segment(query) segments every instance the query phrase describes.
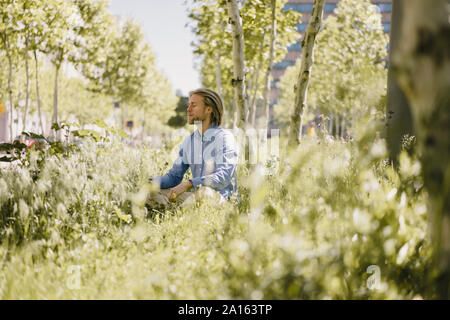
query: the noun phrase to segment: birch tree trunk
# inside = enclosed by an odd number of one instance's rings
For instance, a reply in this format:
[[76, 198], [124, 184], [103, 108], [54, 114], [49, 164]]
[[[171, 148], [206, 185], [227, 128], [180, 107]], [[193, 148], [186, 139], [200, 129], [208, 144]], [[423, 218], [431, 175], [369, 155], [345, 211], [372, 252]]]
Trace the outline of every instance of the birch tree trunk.
[[260, 51], [259, 61], [256, 72], [255, 73], [253, 83], [254, 81], [254, 85], [252, 97], [249, 109], [250, 109], [249, 114], [249, 121], [252, 127], [256, 126], [255, 125], [256, 115], [256, 98], [257, 92], [259, 88], [259, 77], [263, 61], [263, 53], [265, 38], [265, 34], [264, 32], [260, 45]]
[[56, 65], [55, 70], [54, 92], [53, 99], [53, 121], [54, 123], [58, 123], [58, 80], [60, 68], [60, 65]]
[[270, 90], [270, 73], [271, 73], [274, 56], [274, 51], [276, 35], [276, 0], [271, 0], [272, 15], [271, 18], [271, 35], [270, 39], [269, 58], [268, 65], [266, 70], [265, 79], [265, 83], [263, 97], [263, 107], [265, 119], [264, 120], [264, 127], [268, 131], [269, 123], [269, 116], [270, 118], [269, 112]]
[[28, 45], [28, 38], [27, 36], [25, 43], [25, 61], [26, 81], [26, 95], [25, 108], [22, 120], [23, 120], [23, 127], [22, 131], [26, 131], [26, 122], [29, 105], [30, 95], [30, 76], [29, 72]]
[[417, 133], [417, 146], [422, 166], [422, 173], [425, 187], [429, 195], [428, 210], [430, 221], [430, 233], [434, 249], [434, 269], [430, 274], [430, 280], [434, 285], [436, 297], [440, 299], [450, 299], [450, 142], [450, 27], [449, 23], [450, 7], [450, 0], [434, 0], [431, 5], [430, 1], [417, 0], [394, 0], [394, 9], [403, 12], [400, 22], [400, 33], [401, 45], [393, 48], [391, 64], [393, 75], [404, 92], [411, 108], [411, 112], [415, 129]]
[[[55, 65], [55, 79], [54, 86], [53, 105], [53, 122], [52, 126], [55, 123], [59, 125], [58, 118], [58, 78], [61, 65], [62, 64], [59, 64]], [[57, 140], [60, 136], [61, 131], [59, 130], [60, 131], [55, 131], [55, 137]]]
[[239, 9], [237, 0], [227, 0], [228, 11], [232, 28], [233, 40], [233, 65], [234, 79], [232, 79], [232, 84], [234, 88], [234, 98], [236, 105], [235, 104], [237, 115], [237, 127], [241, 129], [245, 129], [247, 121], [247, 110], [245, 92], [245, 75], [244, 71], [245, 67], [244, 62], [244, 41], [242, 25], [242, 20], [239, 13]]
[[298, 146], [301, 140], [303, 113], [306, 105], [307, 91], [312, 63], [313, 63], [314, 43], [316, 37], [320, 29], [325, 1], [326, 0], [314, 0], [314, 5], [311, 17], [302, 42], [302, 48], [301, 67], [297, 83], [295, 87], [295, 102], [293, 115], [291, 117], [289, 140], [289, 146]]
[[38, 64], [37, 53], [35, 49], [34, 52], [35, 64], [36, 82], [36, 92], [37, 100], [38, 112], [41, 130], [41, 134], [45, 136], [45, 132], [42, 119], [41, 107], [40, 88], [39, 83], [39, 79]]
[[13, 141], [14, 139], [12, 127], [13, 123], [13, 111], [14, 107], [13, 100], [12, 79], [13, 70], [11, 52], [10, 54], [8, 39], [6, 34], [3, 34], [2, 37], [9, 65], [8, 84], [9, 101], [10, 105], [10, 119], [9, 123], [10, 135], [10, 141]]
[[[403, 91], [400, 87], [394, 75], [393, 69], [391, 64], [388, 71], [387, 103], [386, 124], [386, 131], [385, 135], [389, 151], [389, 159], [397, 166], [397, 158], [401, 150], [402, 144], [402, 137], [407, 134], [414, 135], [411, 111], [406, 97]], [[390, 36], [390, 45], [389, 60], [393, 61], [393, 53], [397, 51], [400, 44], [401, 31], [402, 7], [394, 0], [393, 5]]]

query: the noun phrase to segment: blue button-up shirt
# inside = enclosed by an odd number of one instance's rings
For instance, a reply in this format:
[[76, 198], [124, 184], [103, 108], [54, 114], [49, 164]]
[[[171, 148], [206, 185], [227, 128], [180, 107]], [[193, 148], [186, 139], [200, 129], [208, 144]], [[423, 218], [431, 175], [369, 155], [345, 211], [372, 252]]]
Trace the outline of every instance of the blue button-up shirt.
[[169, 172], [165, 175], [154, 179], [160, 181], [160, 188], [163, 189], [171, 188], [181, 183], [187, 169], [190, 168], [193, 176], [192, 181], [194, 190], [197, 190], [200, 185], [211, 187], [220, 193], [224, 197], [229, 198], [234, 195], [239, 199], [237, 188], [237, 176], [238, 152], [233, 133], [218, 126], [210, 126], [202, 136], [198, 130], [185, 138], [180, 147], [178, 156]]

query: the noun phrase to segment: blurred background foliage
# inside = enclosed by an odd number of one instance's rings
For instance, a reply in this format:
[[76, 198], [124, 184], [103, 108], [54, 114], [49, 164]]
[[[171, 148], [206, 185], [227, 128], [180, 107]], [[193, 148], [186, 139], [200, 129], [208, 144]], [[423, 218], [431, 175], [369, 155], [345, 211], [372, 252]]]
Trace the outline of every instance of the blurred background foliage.
[[142, 137], [146, 134], [162, 132], [166, 134], [170, 131], [167, 121], [174, 114], [177, 98], [166, 76], [158, 70], [150, 45], [145, 40], [141, 26], [131, 19], [117, 19], [107, 8], [109, 2], [104, 0], [45, 0], [33, 1], [27, 0], [13, 1], [5, 0], [0, 2], [1, 11], [0, 34], [0, 98], [7, 107], [11, 123], [16, 123], [14, 133], [11, 125], [9, 135], [11, 140], [23, 131], [31, 128], [26, 116], [33, 116], [38, 119], [32, 127], [33, 131], [47, 135], [51, 133], [51, 125], [61, 119], [65, 121], [77, 121], [80, 125], [91, 124], [98, 120], [108, 120], [112, 124], [120, 128], [125, 128], [125, 121], [132, 120]]

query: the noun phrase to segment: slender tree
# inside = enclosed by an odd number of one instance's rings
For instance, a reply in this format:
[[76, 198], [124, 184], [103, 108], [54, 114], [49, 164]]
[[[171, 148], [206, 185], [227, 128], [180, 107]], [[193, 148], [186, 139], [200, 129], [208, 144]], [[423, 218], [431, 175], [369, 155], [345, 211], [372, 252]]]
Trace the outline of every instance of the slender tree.
[[[311, 70], [307, 99], [308, 108], [304, 113], [303, 124], [312, 118], [314, 112], [320, 112], [334, 120], [334, 125], [329, 132], [338, 136], [346, 130], [341, 124], [350, 122], [346, 115], [353, 115], [356, 121], [367, 116], [383, 118], [385, 111], [386, 76], [387, 77], [385, 60], [387, 53], [386, 48], [389, 40], [383, 31], [381, 14], [376, 11], [376, 7], [367, 0], [341, 0], [338, 4], [333, 15], [328, 16], [323, 22], [323, 28], [317, 36], [314, 51], [314, 63]], [[294, 110], [295, 94], [293, 88], [299, 74], [301, 65], [301, 58], [293, 66], [288, 68], [280, 80], [278, 87], [280, 91], [279, 103], [274, 111], [277, 119], [282, 123], [288, 123]]]
[[59, 78], [62, 64], [70, 60], [70, 56], [74, 54], [75, 49], [74, 44], [76, 33], [75, 29], [78, 23], [75, 5], [71, 1], [65, 0], [47, 0], [46, 2], [45, 19], [48, 29], [46, 52], [49, 55], [54, 66], [54, 81], [53, 104], [53, 113], [52, 122], [59, 125], [58, 108]]
[[39, 122], [41, 130], [41, 134], [46, 134], [44, 124], [43, 126], [42, 113], [42, 103], [40, 91], [39, 78], [39, 62], [37, 56], [37, 49], [34, 49], [33, 51], [35, 66], [35, 78], [36, 96], [38, 111]]
[[23, 124], [22, 131], [26, 131], [26, 126], [28, 111], [30, 104], [30, 87], [31, 77], [29, 63], [29, 54], [36, 45], [36, 40], [40, 40], [36, 35], [35, 27], [39, 31], [38, 23], [42, 17], [40, 13], [39, 7], [43, 1], [37, 0], [19, 0], [20, 9], [18, 18], [23, 26], [19, 34], [23, 39], [24, 44], [23, 53], [25, 64], [26, 86], [25, 106], [22, 117], [22, 122]]
[[244, 55], [244, 39], [242, 25], [242, 20], [239, 13], [239, 9], [237, 0], [227, 0], [228, 12], [233, 33], [233, 71], [234, 77], [232, 81], [234, 89], [234, 99], [236, 104], [237, 116], [237, 127], [245, 130], [247, 122], [247, 99], [245, 95], [245, 75], [244, 68], [245, 70]]
[[13, 90], [12, 86], [13, 74], [13, 65], [11, 52], [9, 38], [8, 34], [4, 33], [0, 36], [2, 36], [2, 40], [4, 45], [6, 54], [8, 61], [9, 70], [8, 77], [8, 84], [9, 102], [10, 110], [9, 108], [10, 116], [10, 138], [12, 141], [13, 137], [13, 132], [12, 128], [13, 118], [13, 110], [14, 106], [13, 99]]
[[294, 146], [298, 145], [301, 139], [302, 119], [304, 110], [306, 105], [307, 91], [310, 76], [310, 72], [313, 61], [313, 52], [315, 39], [320, 29], [322, 20], [323, 8], [326, 0], [315, 0], [311, 18], [307, 27], [304, 38], [302, 42], [302, 49], [301, 66], [300, 71], [295, 89], [296, 94], [295, 99], [294, 112], [291, 118], [289, 141], [289, 145]]
[[[192, 29], [197, 39], [193, 44], [195, 56], [199, 58], [199, 69], [203, 86], [217, 89], [217, 55], [220, 50], [221, 79], [222, 93], [228, 113], [232, 111], [230, 107], [234, 105], [234, 88], [231, 81], [234, 77], [232, 48], [233, 43], [232, 28], [224, 28], [223, 23], [229, 21], [228, 9], [226, 0], [190, 0], [192, 5], [189, 9], [189, 16], [192, 22]], [[269, 50], [268, 39], [271, 32], [271, 11], [270, 1], [257, 0], [239, 1], [239, 12], [242, 19], [242, 26], [244, 37], [244, 59], [246, 79], [252, 79], [246, 83], [246, 91], [249, 95], [248, 108], [249, 117], [248, 122], [253, 124], [256, 112], [255, 106], [262, 98], [265, 78], [262, 71], [266, 69], [268, 64]], [[274, 63], [281, 61], [287, 52], [287, 46], [297, 40], [298, 34], [295, 27], [301, 15], [291, 9], [287, 10], [283, 8], [287, 0], [276, 0], [277, 11], [276, 15], [277, 39], [274, 50]]]
[[271, 32], [269, 46], [269, 58], [265, 76], [263, 96], [263, 108], [265, 116], [264, 127], [268, 129], [270, 117], [269, 113], [270, 95], [270, 83], [271, 81], [270, 76], [272, 69], [273, 62], [276, 37], [276, 0], [271, 0]]
[[12, 141], [14, 137], [12, 128], [14, 104], [13, 95], [13, 79], [14, 69], [13, 65], [16, 57], [17, 48], [16, 44], [18, 31], [17, 20], [13, 18], [19, 13], [19, 4], [12, 0], [2, 0], [0, 7], [3, 9], [0, 13], [0, 40], [8, 61], [8, 93], [9, 97], [10, 133], [10, 140]]
[[[41, 90], [39, 80], [39, 52], [45, 52], [46, 50], [47, 37], [50, 37], [51, 33], [45, 22], [45, 16], [46, 0], [33, 0], [26, 3], [26, 12], [28, 16], [28, 28], [23, 29], [27, 37], [27, 45], [28, 49], [27, 52], [32, 52], [34, 60], [35, 85], [37, 108], [41, 133], [41, 134], [45, 134], [45, 130], [42, 118], [42, 107]], [[24, 117], [23, 122], [26, 123], [27, 112], [24, 112]], [[27, 60], [28, 56], [26, 56]]]
[[253, 81], [253, 92], [250, 103], [249, 108], [249, 121], [252, 127], [256, 126], [255, 125], [256, 111], [256, 98], [259, 86], [259, 79], [261, 68], [263, 63], [263, 59], [265, 38], [265, 31], [261, 32], [263, 33], [262, 38], [260, 42], [260, 47], [259, 62], [257, 66], [256, 73], [255, 71], [252, 83]]

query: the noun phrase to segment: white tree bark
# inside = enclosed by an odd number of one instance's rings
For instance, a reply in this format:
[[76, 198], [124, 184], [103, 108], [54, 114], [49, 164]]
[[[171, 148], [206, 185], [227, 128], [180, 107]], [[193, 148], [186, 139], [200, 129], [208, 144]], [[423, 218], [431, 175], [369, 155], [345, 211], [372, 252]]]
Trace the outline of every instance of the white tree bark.
[[289, 139], [289, 146], [297, 146], [301, 140], [301, 134], [303, 113], [306, 106], [307, 96], [307, 90], [309, 82], [311, 67], [313, 63], [314, 43], [316, 37], [321, 27], [323, 11], [325, 0], [314, 0], [314, 5], [311, 17], [304, 36], [302, 48], [301, 67], [297, 83], [295, 87], [295, 102], [293, 115], [291, 117]]
[[55, 68], [55, 77], [54, 86], [53, 105], [53, 123], [58, 123], [58, 78], [60, 69], [60, 65], [56, 65]]
[[6, 55], [8, 56], [9, 68], [8, 84], [8, 88], [10, 104], [10, 140], [13, 141], [15, 137], [14, 138], [13, 129], [13, 115], [14, 105], [13, 101], [12, 76], [13, 70], [12, 63], [12, 59], [9, 53]]
[[44, 135], [45, 135], [45, 131], [42, 119], [41, 105], [40, 90], [39, 84], [39, 80], [38, 63], [37, 54], [36, 50], [34, 50], [35, 66], [36, 86], [36, 92], [37, 100], [38, 112], [41, 130], [41, 134]]
[[268, 131], [269, 124], [269, 120], [270, 114], [269, 116], [270, 93], [270, 74], [272, 70], [272, 66], [274, 58], [274, 52], [276, 36], [276, 0], [271, 0], [272, 15], [271, 16], [271, 35], [270, 39], [269, 58], [268, 65], [265, 76], [265, 82], [263, 97], [263, 108], [265, 117], [264, 122], [264, 126]]
[[411, 108], [413, 118], [414, 128], [417, 134], [418, 152], [422, 165], [424, 183], [429, 199], [428, 211], [430, 219], [430, 233], [434, 247], [434, 269], [430, 278], [436, 290], [437, 298], [444, 299], [450, 299], [450, 190], [449, 186], [450, 160], [450, 27], [449, 19], [450, 13], [450, 0], [442, 0], [425, 1], [421, 0], [394, 0], [394, 10], [401, 10], [402, 14], [399, 39], [401, 39], [401, 45], [395, 46], [391, 56], [391, 67], [395, 78], [405, 94]]
[[[54, 97], [53, 106], [53, 121], [52, 125], [56, 123], [59, 127], [58, 110], [58, 94], [59, 74], [62, 62], [60, 62], [55, 65], [55, 73], [54, 90], [54, 94], [53, 99]], [[59, 141], [61, 141], [62, 137], [62, 129], [53, 131], [54, 133], [54, 138]]]
[[13, 113], [14, 105], [13, 100], [12, 79], [13, 72], [12, 59], [11, 54], [9, 48], [9, 43], [6, 34], [3, 34], [2, 37], [9, 65], [8, 84], [9, 101], [10, 107], [10, 111], [9, 109], [10, 115], [9, 127], [10, 131], [10, 141], [13, 141], [14, 139], [12, 127], [13, 121]]
[[254, 75], [253, 86], [253, 92], [252, 97], [249, 108], [250, 109], [249, 114], [249, 121], [252, 127], [256, 126], [255, 125], [256, 115], [256, 97], [259, 86], [259, 77], [263, 60], [263, 53], [265, 38], [265, 33], [263, 33], [262, 39], [260, 45], [260, 51], [259, 62], [257, 68], [257, 69]]
[[22, 131], [26, 131], [26, 122], [29, 105], [30, 95], [30, 75], [29, 71], [28, 46], [28, 38], [27, 36], [25, 43], [26, 43], [25, 48], [25, 61], [26, 81], [26, 95], [25, 108], [22, 120], [23, 120], [23, 127]]
[[245, 94], [245, 79], [244, 48], [244, 41], [242, 24], [242, 20], [239, 13], [239, 9], [237, 0], [227, 0], [228, 10], [233, 36], [233, 66], [234, 78], [232, 82], [234, 89], [234, 97], [236, 105], [237, 119], [237, 127], [245, 130], [247, 122], [247, 106]]

